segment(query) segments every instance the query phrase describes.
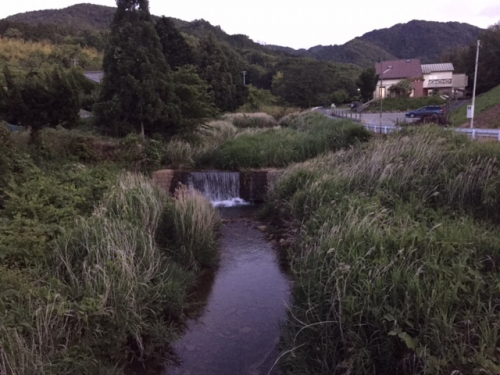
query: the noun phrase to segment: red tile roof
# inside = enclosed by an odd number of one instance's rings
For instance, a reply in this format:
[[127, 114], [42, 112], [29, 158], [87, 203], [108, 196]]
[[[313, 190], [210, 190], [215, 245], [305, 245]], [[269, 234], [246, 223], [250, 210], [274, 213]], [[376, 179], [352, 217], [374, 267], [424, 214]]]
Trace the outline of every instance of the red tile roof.
[[422, 70], [421, 63], [420, 59], [408, 59], [406, 60], [401, 60], [383, 61], [380, 63], [375, 63], [376, 73], [383, 79], [396, 79], [415, 78], [422, 77]]

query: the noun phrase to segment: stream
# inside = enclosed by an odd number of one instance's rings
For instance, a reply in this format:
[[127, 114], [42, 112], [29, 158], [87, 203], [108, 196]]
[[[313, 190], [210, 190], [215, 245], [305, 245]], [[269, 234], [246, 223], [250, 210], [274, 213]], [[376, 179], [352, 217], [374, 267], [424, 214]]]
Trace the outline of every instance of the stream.
[[286, 318], [286, 308], [290, 298], [290, 283], [285, 274], [280, 268], [277, 252], [258, 228], [261, 224], [255, 218], [256, 206], [245, 206], [219, 208], [221, 215], [225, 222], [222, 229], [220, 264], [208, 294], [207, 303], [197, 318], [191, 320], [182, 339], [174, 344], [174, 350], [181, 362], [179, 366], [170, 366], [165, 369], [164, 375], [216, 375], [246, 375], [277, 374], [277, 368], [272, 368], [279, 355], [277, 345], [282, 332], [280, 326]]

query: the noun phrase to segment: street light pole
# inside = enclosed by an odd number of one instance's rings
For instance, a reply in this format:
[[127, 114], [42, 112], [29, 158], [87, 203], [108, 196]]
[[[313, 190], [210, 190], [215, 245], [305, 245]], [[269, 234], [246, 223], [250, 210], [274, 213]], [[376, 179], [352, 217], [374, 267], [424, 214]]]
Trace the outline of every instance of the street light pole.
[[247, 71], [246, 73], [246, 71], [242, 71], [243, 77], [243, 84], [245, 87], [246, 83], [246, 78], [245, 80], [246, 76]]
[[474, 119], [475, 107], [475, 98], [477, 79], [478, 66], [479, 52], [480, 44], [480, 40], [478, 40], [477, 43], [476, 61], [475, 64], [475, 72], [473, 89], [472, 106], [472, 112], [470, 128], [473, 128]]

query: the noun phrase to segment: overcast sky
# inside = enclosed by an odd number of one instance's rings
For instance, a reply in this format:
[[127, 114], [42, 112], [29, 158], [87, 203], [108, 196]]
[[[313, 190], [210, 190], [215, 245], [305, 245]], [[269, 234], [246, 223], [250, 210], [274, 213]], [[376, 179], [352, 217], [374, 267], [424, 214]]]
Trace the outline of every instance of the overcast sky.
[[[245, 34], [255, 41], [297, 48], [307, 48], [317, 45], [343, 44], [353, 38], [375, 29], [390, 27], [398, 23], [404, 23], [414, 19], [434, 21], [453, 21], [464, 22], [484, 28], [500, 21], [500, 2], [496, 0], [423, 0], [413, 1], [391, 0], [364, 0], [350, 1], [328, 0], [257, 0], [249, 1], [227, 0], [180, 0], [174, 1], [150, 0], [150, 9], [152, 14], [169, 16], [188, 21], [202, 18], [214, 25], [220, 25], [223, 30], [230, 34]], [[86, 1], [64, 0], [2, 0], [0, 11], [0, 19], [17, 13], [35, 10], [63, 8]], [[94, 4], [115, 6], [115, 0], [92, 0]]]

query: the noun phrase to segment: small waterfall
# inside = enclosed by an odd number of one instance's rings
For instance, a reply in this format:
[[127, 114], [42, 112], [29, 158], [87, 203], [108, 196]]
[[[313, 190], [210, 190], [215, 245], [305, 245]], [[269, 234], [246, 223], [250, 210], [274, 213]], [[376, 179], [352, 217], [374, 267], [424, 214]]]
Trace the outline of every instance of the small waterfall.
[[240, 205], [247, 205], [249, 203], [240, 198], [240, 176], [239, 172], [205, 171], [207, 172], [190, 172], [188, 183], [189, 188], [198, 190], [206, 197], [210, 200], [215, 207], [228, 207]]

